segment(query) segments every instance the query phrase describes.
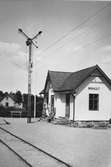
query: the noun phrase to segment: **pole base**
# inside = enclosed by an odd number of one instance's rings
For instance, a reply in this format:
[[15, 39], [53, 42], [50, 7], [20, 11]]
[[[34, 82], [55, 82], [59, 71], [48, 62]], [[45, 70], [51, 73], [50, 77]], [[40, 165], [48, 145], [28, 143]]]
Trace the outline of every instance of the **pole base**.
[[27, 123], [31, 123], [31, 117], [28, 117], [27, 119]]

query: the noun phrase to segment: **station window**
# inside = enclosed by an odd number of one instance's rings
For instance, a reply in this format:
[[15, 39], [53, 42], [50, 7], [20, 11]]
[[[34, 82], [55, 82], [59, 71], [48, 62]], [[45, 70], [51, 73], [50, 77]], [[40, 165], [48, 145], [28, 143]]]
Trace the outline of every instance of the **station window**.
[[99, 94], [89, 94], [89, 110], [94, 110], [95, 111], [99, 110]]
[[51, 107], [54, 107], [54, 95], [51, 95]]

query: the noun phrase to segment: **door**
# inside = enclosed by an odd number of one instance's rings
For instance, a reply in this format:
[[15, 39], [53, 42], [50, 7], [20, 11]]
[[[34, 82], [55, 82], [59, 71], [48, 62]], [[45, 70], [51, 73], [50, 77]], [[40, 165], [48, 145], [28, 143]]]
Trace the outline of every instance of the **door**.
[[70, 117], [70, 94], [66, 94], [66, 110], [65, 117], [68, 118]]
[[55, 109], [54, 108], [54, 95], [51, 95], [51, 110]]

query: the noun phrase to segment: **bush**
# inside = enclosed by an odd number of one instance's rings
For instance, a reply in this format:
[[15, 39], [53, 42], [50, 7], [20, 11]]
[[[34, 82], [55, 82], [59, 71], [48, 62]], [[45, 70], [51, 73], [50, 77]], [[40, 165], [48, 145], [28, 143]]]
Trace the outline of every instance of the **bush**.
[[[25, 117], [27, 116], [27, 112], [23, 112], [23, 110], [18, 108], [12, 107], [8, 107], [0, 106], [0, 117], [11, 117], [11, 111], [22, 111], [22, 116]], [[16, 116], [18, 115], [13, 115], [13, 117], [17, 117], [21, 115]]]
[[109, 124], [111, 124], [111, 117], [109, 120]]
[[26, 116], [27, 118], [27, 111], [23, 111], [21, 115], [21, 117], [25, 118]]
[[7, 110], [9, 109], [2, 106], [0, 106], [0, 116], [3, 117], [10, 117], [11, 115], [10, 110]]

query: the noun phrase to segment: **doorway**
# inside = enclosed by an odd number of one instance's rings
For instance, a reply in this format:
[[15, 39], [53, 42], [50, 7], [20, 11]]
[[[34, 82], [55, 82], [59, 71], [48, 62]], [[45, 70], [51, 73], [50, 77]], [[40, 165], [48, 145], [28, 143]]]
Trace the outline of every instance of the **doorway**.
[[68, 118], [70, 117], [70, 94], [66, 94], [66, 108], [65, 117]]

